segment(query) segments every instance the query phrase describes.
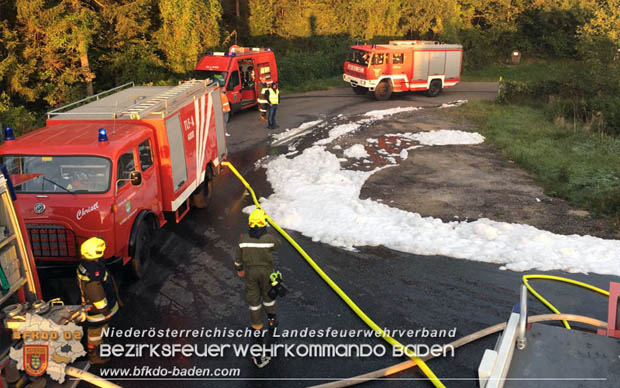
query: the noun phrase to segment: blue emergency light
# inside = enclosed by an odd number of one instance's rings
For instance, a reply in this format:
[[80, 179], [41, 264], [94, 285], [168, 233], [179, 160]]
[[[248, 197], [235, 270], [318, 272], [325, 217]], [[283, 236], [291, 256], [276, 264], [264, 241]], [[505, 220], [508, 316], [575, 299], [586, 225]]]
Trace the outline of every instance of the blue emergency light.
[[204, 55], [208, 56], [212, 56], [213, 54], [213, 52], [206, 52], [206, 54]]
[[373, 50], [374, 49], [376, 48], [376, 44], [373, 43], [372, 46]]
[[108, 140], [107, 132], [105, 128], [100, 128], [98, 131], [98, 141], [101, 142], [107, 142]]
[[228, 52], [230, 53], [226, 53], [225, 56], [233, 57], [236, 56], [236, 53], [232, 52]]
[[6, 127], [5, 130], [5, 141], [8, 141], [15, 140], [15, 138], [14, 133], [12, 128], [8, 127]]
[[360, 43], [361, 43], [358, 39], [355, 44], [356, 45], [360, 45]]

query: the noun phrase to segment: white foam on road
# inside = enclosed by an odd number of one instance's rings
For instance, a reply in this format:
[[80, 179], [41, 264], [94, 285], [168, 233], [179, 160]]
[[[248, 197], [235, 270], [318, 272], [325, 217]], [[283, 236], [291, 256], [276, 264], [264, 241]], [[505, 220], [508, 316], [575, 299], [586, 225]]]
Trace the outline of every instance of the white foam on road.
[[375, 120], [383, 119], [386, 116], [404, 112], [408, 112], [417, 110], [422, 109], [419, 107], [398, 107], [394, 108], [381, 110], [376, 110], [367, 112], [363, 115], [370, 117]]
[[271, 146], [277, 146], [285, 143], [303, 135], [309, 132], [314, 127], [322, 123], [322, 119], [303, 123], [298, 127], [293, 129], [288, 129], [284, 132], [278, 134], [274, 134], [272, 137], [274, 140]]
[[368, 172], [343, 170], [337, 157], [319, 146], [313, 146], [291, 160], [280, 156], [266, 163], [267, 177], [275, 192], [267, 199], [262, 198], [261, 202], [266, 211], [285, 228], [296, 230], [316, 241], [347, 249], [363, 246], [373, 246], [382, 245], [395, 250], [422, 255], [439, 255], [484, 262], [501, 264], [508, 269], [518, 271], [537, 269], [546, 271], [555, 270], [620, 275], [620, 241], [602, 239], [589, 236], [568, 236], [558, 235], [526, 225], [505, 223], [482, 219], [472, 222], [448, 222], [391, 207], [369, 199], [360, 200], [359, 195], [364, 182], [377, 170]]
[[329, 131], [328, 137], [317, 141], [316, 144], [321, 145], [328, 144], [340, 137], [347, 134], [357, 131], [360, 127], [365, 121], [362, 120], [357, 122], [349, 123], [338, 125]]
[[356, 144], [344, 150], [344, 156], [348, 158], [366, 158], [370, 157], [370, 156], [363, 145], [359, 144]]
[[[339, 159], [322, 146], [344, 135], [358, 130], [362, 124], [392, 114], [416, 109], [397, 108], [366, 113], [372, 118], [336, 126], [329, 131], [328, 138], [317, 141], [315, 145], [294, 158], [280, 156], [265, 161], [266, 173], [274, 192], [268, 199], [261, 198], [261, 202], [266, 211], [285, 228], [296, 230], [316, 241], [347, 249], [363, 246], [382, 245], [395, 250], [422, 255], [439, 255], [484, 262], [501, 264], [503, 268], [518, 271], [537, 269], [547, 271], [590, 272], [620, 276], [620, 241], [603, 239], [590, 236], [559, 235], [527, 225], [506, 223], [483, 219], [472, 222], [448, 222], [395, 208], [369, 199], [360, 200], [359, 195], [364, 183], [376, 170], [370, 172], [345, 170], [341, 168]], [[425, 145], [478, 144], [485, 140], [480, 134], [458, 131], [441, 130], [426, 132], [397, 134]], [[354, 155], [361, 150], [355, 146], [345, 150]], [[400, 153], [400, 158], [405, 159], [414, 146]]]
[[479, 144], [484, 142], [485, 137], [476, 132], [468, 132], [457, 130], [449, 130], [443, 129], [441, 130], [436, 130], [425, 132], [410, 133], [390, 135], [386, 136], [398, 136], [417, 141], [423, 145], [458, 145]]
[[455, 101], [450, 101], [452, 102], [442, 104], [439, 108], [441, 109], [446, 108], [455, 107], [460, 106], [468, 102], [468, 100], [457, 100]]

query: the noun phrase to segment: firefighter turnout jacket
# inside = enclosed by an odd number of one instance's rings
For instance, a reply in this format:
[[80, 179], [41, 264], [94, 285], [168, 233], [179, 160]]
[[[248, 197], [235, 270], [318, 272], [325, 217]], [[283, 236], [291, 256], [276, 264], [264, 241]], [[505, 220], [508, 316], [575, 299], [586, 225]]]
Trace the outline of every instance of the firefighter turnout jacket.
[[97, 261], [82, 261], [77, 268], [77, 276], [83, 304], [93, 306], [88, 312], [86, 316], [87, 323], [106, 323], [111, 317], [115, 315], [119, 308], [119, 303], [118, 292], [113, 278], [104, 265]]
[[274, 263], [273, 252], [281, 247], [281, 242], [274, 236], [270, 233], [265, 233], [258, 238], [252, 238], [247, 234], [243, 234], [240, 239], [236, 249], [234, 266], [236, 270], [239, 271], [253, 267], [265, 267], [271, 270], [274, 268]]
[[265, 106], [268, 104], [268, 100], [265, 97], [265, 93], [266, 93], [268, 89], [265, 87], [263, 87], [260, 91], [260, 93], [257, 99], [257, 103], [259, 104], [259, 109], [261, 112], [265, 112], [266, 110]]

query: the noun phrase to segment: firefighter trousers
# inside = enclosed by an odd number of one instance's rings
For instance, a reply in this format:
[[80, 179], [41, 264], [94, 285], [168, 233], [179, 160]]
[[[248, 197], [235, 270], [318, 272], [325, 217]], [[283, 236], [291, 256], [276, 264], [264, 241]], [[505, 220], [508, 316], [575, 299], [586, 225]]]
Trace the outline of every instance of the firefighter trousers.
[[99, 345], [101, 345], [103, 338], [103, 330], [108, 327], [108, 323], [103, 323], [105, 324], [89, 326], [87, 328], [87, 338], [88, 350], [92, 352], [93, 351], [98, 350]]
[[269, 276], [274, 269], [264, 266], [251, 266], [246, 269], [245, 278], [245, 287], [246, 299], [249, 305], [251, 325], [253, 329], [262, 329], [263, 325], [263, 306], [267, 314], [276, 315], [275, 299], [274, 301], [267, 294], [271, 287]]

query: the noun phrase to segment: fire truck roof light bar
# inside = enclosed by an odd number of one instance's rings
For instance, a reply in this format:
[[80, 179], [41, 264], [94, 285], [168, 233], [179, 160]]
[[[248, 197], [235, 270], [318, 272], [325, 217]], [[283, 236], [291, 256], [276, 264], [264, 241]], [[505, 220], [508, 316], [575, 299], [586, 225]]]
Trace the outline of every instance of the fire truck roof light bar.
[[[119, 86], [99, 93], [74, 102], [60, 107], [53, 110], [47, 112], [47, 116], [49, 120], [53, 116], [65, 114], [69, 114], [64, 112], [63, 111], [71, 107], [85, 103], [91, 102], [93, 100], [98, 100], [104, 96], [120, 90], [135, 86], [135, 82], [129, 82]], [[69, 113], [74, 115], [76, 113]]]

